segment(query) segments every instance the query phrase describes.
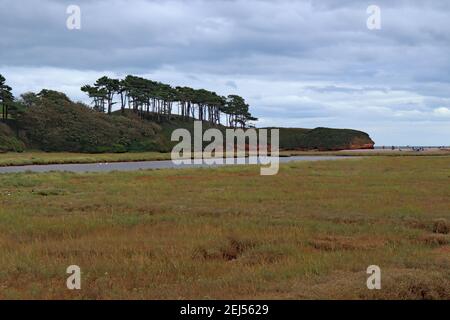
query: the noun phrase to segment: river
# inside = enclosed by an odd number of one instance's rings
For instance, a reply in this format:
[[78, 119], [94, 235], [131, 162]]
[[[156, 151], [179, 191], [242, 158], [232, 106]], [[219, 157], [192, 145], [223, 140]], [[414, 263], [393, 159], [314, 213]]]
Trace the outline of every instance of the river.
[[[213, 165], [201, 164], [189, 164], [175, 165], [170, 159], [165, 161], [150, 161], [128, 162], [91, 163], [83, 164], [60, 164], [38, 165], [12, 166], [0, 167], [0, 173], [40, 172], [49, 172], [53, 171], [62, 172], [73, 172], [77, 173], [88, 172], [99, 172], [122, 171], [147, 170], [150, 169], [178, 169], [204, 167], [215, 167], [231, 164], [217, 164]], [[285, 163], [293, 161], [312, 161], [335, 160], [354, 158], [357, 157], [331, 156], [294, 156], [290, 157], [279, 157], [279, 163]]]

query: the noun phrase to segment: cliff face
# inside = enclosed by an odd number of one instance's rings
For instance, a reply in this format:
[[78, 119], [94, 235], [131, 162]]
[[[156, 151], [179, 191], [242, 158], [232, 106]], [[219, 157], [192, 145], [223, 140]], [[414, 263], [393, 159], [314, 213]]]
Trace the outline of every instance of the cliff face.
[[370, 149], [374, 149], [374, 143], [369, 143], [371, 144], [363, 144], [361, 145], [357, 144], [353, 144], [347, 149], [351, 150], [355, 150]]
[[352, 149], [373, 149], [375, 143], [366, 132], [348, 129], [342, 129], [320, 128], [312, 129], [280, 128], [280, 149], [307, 150], [313, 150], [330, 151]]
[[351, 144], [348, 149], [352, 150], [363, 149], [374, 149], [374, 144], [375, 144], [369, 137], [370, 141], [370, 142], [367, 141], [363, 139], [355, 139]]

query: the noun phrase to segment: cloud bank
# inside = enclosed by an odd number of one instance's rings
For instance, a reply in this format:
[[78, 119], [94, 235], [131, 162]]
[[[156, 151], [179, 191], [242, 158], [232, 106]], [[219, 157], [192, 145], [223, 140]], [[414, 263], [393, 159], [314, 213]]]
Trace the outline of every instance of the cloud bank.
[[[450, 3], [446, 1], [367, 1], [233, 0], [147, 1], [141, 0], [59, 1], [53, 0], [29, 1], [2, 0], [0, 4], [0, 71], [14, 88], [16, 95], [26, 91], [38, 91], [44, 87], [63, 91], [76, 100], [89, 101], [78, 88], [104, 74], [120, 77], [130, 73], [169, 83], [213, 90], [223, 95], [236, 93], [245, 97], [251, 103], [251, 111], [260, 119], [259, 126], [340, 127], [360, 129], [368, 132], [379, 145], [450, 145], [450, 14]], [[66, 9], [71, 3], [81, 7], [81, 30], [67, 30], [66, 25]], [[381, 8], [381, 30], [367, 30], [367, 7], [373, 3]]]

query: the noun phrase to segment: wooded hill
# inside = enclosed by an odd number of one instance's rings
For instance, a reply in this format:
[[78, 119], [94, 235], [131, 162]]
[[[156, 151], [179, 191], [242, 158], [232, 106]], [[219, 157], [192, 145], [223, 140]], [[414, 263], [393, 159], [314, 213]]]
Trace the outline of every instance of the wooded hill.
[[[111, 91], [106, 83], [112, 80], [105, 77], [98, 80], [95, 85], [82, 87], [94, 101], [92, 107], [79, 102], [73, 102], [63, 93], [50, 90], [43, 90], [39, 93], [25, 93], [17, 100], [12, 96], [10, 87], [6, 86], [4, 78], [0, 76], [0, 107], [2, 114], [0, 125], [0, 152], [32, 150], [77, 152], [89, 153], [153, 151], [168, 152], [176, 142], [170, 142], [170, 136], [174, 129], [183, 128], [193, 132], [193, 120], [203, 120], [203, 130], [213, 127], [224, 131], [227, 127], [249, 127], [256, 118], [252, 117], [244, 99], [238, 96], [221, 97], [212, 92], [187, 88], [177, 88], [173, 89], [169, 86], [140, 78], [129, 76], [118, 84], [114, 79]], [[354, 148], [373, 148], [373, 142], [367, 134], [361, 131], [321, 128], [311, 129], [280, 128], [280, 148], [308, 150], [314, 149], [327, 150], [336, 150]], [[118, 96], [121, 106], [116, 111], [112, 109]]]

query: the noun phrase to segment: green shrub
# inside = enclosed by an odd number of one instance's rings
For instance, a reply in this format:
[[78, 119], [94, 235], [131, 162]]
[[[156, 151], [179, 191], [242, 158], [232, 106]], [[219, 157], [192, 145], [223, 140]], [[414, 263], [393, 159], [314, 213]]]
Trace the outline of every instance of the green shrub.
[[0, 152], [6, 152], [10, 151], [17, 152], [23, 152], [25, 148], [25, 146], [23, 142], [19, 139], [18, 139], [13, 131], [9, 126], [3, 123], [0, 123]]
[[62, 151], [95, 153], [112, 152], [120, 153], [142, 149], [138, 151], [159, 151], [162, 147], [160, 134], [161, 128], [153, 122], [143, 121], [135, 115], [123, 116], [119, 114], [108, 115], [95, 111], [80, 103], [74, 103], [66, 98], [52, 94], [51, 98], [41, 97], [35, 106], [28, 108], [21, 117], [19, 125], [31, 147], [47, 151]]

